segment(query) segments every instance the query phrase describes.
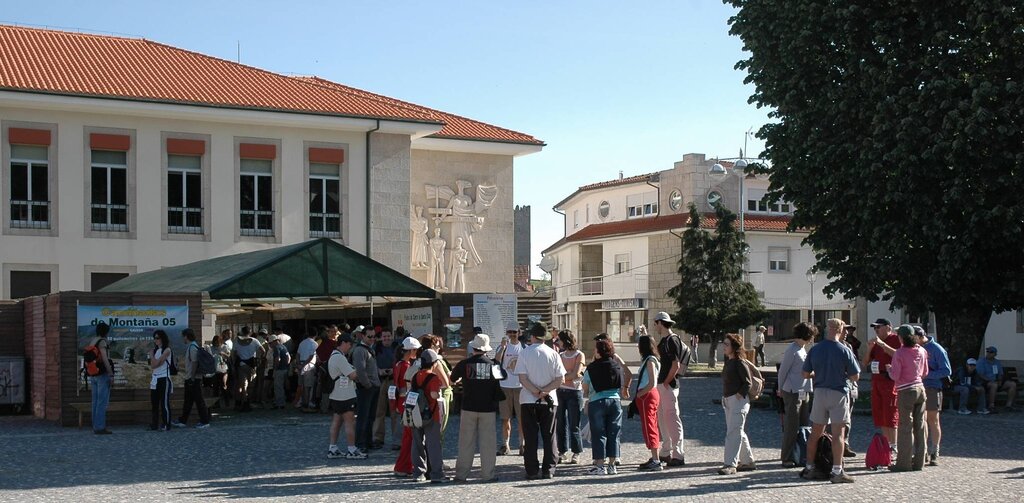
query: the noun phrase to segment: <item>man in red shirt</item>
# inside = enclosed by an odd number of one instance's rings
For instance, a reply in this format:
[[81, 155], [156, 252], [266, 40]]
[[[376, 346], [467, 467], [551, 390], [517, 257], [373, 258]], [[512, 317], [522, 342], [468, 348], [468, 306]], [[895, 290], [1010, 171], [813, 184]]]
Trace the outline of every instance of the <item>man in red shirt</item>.
[[880, 318], [870, 325], [874, 332], [874, 337], [869, 337], [868, 344], [868, 350], [863, 358], [863, 367], [871, 372], [871, 401], [873, 421], [876, 427], [880, 428], [892, 448], [896, 446], [896, 430], [898, 423], [897, 395], [895, 389], [895, 383], [889, 376], [888, 371], [892, 360], [892, 356], [901, 345], [900, 339], [887, 319]]
[[326, 327], [323, 337], [316, 350], [318, 375], [319, 376], [317, 389], [311, 400], [316, 400], [320, 407], [309, 405], [315, 411], [318, 407], [321, 412], [327, 412], [329, 403], [328, 394], [321, 392], [326, 381], [330, 379], [328, 368], [328, 364], [330, 357], [333, 352], [339, 345], [338, 341], [339, 331], [337, 325], [331, 324]]

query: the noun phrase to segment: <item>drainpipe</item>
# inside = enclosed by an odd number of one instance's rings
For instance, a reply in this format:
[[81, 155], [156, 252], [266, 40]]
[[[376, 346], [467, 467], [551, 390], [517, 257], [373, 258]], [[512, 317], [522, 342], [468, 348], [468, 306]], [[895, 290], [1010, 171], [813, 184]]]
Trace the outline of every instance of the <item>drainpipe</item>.
[[660, 176], [659, 179], [659, 185], [655, 185], [651, 183], [651, 179], [659, 175], [651, 175], [645, 182], [646, 184], [655, 188], [657, 192], [657, 200], [659, 204], [659, 217], [661, 211], [660, 188]]
[[378, 118], [375, 128], [367, 131], [365, 137], [365, 153], [366, 201], [365, 209], [366, 213], [366, 257], [371, 259], [371, 225], [370, 178], [371, 172], [370, 149], [370, 137], [372, 133], [380, 129], [380, 121]]

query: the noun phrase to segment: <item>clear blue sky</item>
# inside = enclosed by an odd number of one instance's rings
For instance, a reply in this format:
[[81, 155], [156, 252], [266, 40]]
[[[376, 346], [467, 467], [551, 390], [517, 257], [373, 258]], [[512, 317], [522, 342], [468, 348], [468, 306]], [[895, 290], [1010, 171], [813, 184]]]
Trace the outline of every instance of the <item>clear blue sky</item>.
[[[753, 87], [743, 85], [744, 74], [732, 68], [743, 56], [741, 41], [728, 35], [727, 19], [734, 11], [717, 0], [667, 0], [632, 2], [567, 0], [555, 1], [290, 1], [177, 1], [173, 2], [54, 0], [10, 3], [0, 14], [0, 22], [74, 29], [140, 37], [234, 61], [239, 43], [242, 63], [281, 73], [312, 75], [534, 135], [549, 144], [542, 152], [516, 159], [514, 204], [532, 206], [532, 264], [540, 262], [540, 251], [564, 236], [562, 218], [550, 208], [579, 186], [616, 178], [620, 169], [628, 176], [669, 168], [686, 153], [695, 152], [724, 157], [738, 156], [746, 130], [767, 122], [767, 112], [746, 103]], [[763, 144], [752, 139], [747, 151], [756, 156]]]

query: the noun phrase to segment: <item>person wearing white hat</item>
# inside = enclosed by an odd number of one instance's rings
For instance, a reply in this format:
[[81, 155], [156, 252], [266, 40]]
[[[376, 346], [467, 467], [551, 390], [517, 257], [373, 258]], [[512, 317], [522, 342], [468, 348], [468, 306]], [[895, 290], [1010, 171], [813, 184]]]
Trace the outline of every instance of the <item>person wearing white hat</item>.
[[677, 378], [684, 375], [691, 359], [689, 348], [683, 344], [681, 338], [670, 329], [675, 324], [667, 312], [658, 312], [654, 317], [653, 331], [659, 338], [657, 349], [660, 359], [660, 366], [657, 389], [659, 394], [658, 420], [661, 440], [659, 459], [669, 467], [685, 466], [684, 447], [684, 430], [680, 415], [679, 392]]
[[[410, 336], [403, 339], [401, 346], [403, 352], [393, 369], [395, 391], [392, 406], [393, 413], [400, 417], [404, 412], [404, 404], [409, 387], [409, 379], [406, 372], [412, 367], [413, 360], [417, 360], [417, 350], [421, 348], [421, 343], [415, 338]], [[404, 477], [412, 476], [413, 470], [411, 454], [412, 448], [413, 433], [411, 427], [403, 427], [402, 436], [398, 457], [393, 469], [396, 475]]]
[[286, 400], [285, 386], [291, 365], [291, 356], [282, 339], [288, 337], [283, 335], [269, 335], [268, 340], [270, 348], [272, 364], [271, 364], [273, 379], [274, 409], [284, 409]]
[[506, 324], [506, 335], [502, 339], [494, 359], [500, 363], [508, 378], [501, 381], [500, 386], [507, 399], [499, 402], [499, 409], [502, 425], [502, 444], [497, 452], [498, 455], [508, 455], [511, 451], [510, 444], [512, 425], [512, 417], [515, 416], [518, 435], [520, 440], [519, 455], [523, 454], [523, 435], [520, 396], [522, 388], [519, 378], [515, 371], [520, 353], [525, 348], [519, 339], [519, 324], [513, 321]]
[[505, 398], [498, 384], [506, 375], [499, 364], [485, 355], [492, 350], [489, 336], [481, 333], [476, 335], [469, 345], [471, 352], [470, 356], [456, 364], [451, 373], [452, 384], [461, 381], [463, 385], [463, 394], [459, 435], [458, 454], [455, 470], [455, 481], [467, 481], [471, 469], [474, 455], [479, 451], [481, 462], [481, 479], [485, 481], [496, 480], [495, 472], [497, 440], [494, 434], [499, 400]]

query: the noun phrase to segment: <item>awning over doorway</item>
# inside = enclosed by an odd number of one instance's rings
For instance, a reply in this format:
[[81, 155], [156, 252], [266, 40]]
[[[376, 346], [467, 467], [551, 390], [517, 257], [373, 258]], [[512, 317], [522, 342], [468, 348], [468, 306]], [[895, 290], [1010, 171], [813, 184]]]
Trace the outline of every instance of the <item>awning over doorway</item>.
[[101, 292], [205, 292], [213, 299], [303, 298], [354, 296], [392, 296], [422, 298], [434, 298], [436, 294], [434, 290], [388, 267], [358, 253], [328, 238], [323, 238], [286, 246], [214, 258], [183, 265], [132, 275], [103, 288]]

